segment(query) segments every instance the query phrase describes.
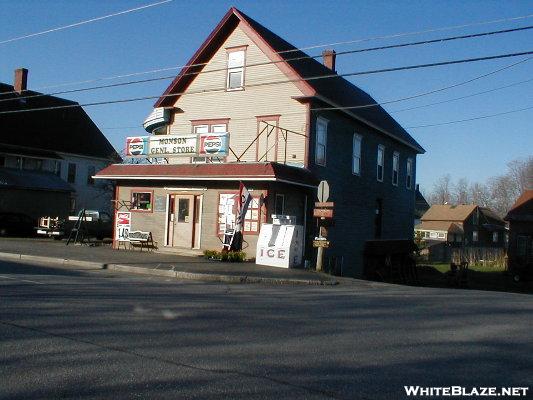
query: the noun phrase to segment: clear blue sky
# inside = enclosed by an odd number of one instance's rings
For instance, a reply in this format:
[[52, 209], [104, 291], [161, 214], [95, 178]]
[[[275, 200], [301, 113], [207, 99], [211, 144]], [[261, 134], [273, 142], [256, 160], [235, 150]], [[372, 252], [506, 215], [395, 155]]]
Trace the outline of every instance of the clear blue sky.
[[[528, 1], [321, 1], [175, 1], [171, 3], [54, 33], [0, 45], [0, 82], [12, 83], [14, 69], [21, 66], [29, 69], [29, 89], [61, 83], [180, 65], [186, 62], [230, 7], [234, 5], [298, 47], [512, 17], [533, 14], [533, 3]], [[484, 181], [489, 177], [503, 173], [508, 161], [533, 154], [533, 109], [500, 117], [445, 126], [408, 130], [428, 152], [418, 158], [418, 180], [423, 190], [429, 191], [437, 178], [448, 172], [455, 179], [465, 177], [471, 181]], [[533, 82], [463, 100], [415, 110], [395, 113], [400, 109], [449, 99], [533, 78], [533, 60], [513, 68], [464, 86], [415, 100], [388, 105], [386, 109], [405, 127], [450, 121], [533, 106]], [[524, 32], [402, 49], [338, 56], [338, 73], [533, 50], [533, 30]], [[109, 1], [53, 1], [3, 0], [1, 10], [0, 41], [11, 38], [151, 3], [155, 0]], [[493, 70], [519, 60], [515, 58], [476, 63], [356, 77], [351, 80], [380, 101], [398, 98], [456, 83]], [[153, 100], [133, 103], [88, 107], [87, 111], [117, 149], [122, 149], [125, 137], [144, 133], [143, 128], [115, 129], [108, 128], [139, 126], [152, 109]], [[151, 83], [62, 96], [81, 103], [162, 94], [170, 80]], [[336, 51], [531, 25], [533, 17], [512, 23], [501, 23], [396, 39], [383, 40], [335, 47]], [[172, 75], [172, 71], [143, 77]], [[315, 55], [321, 49], [308, 51]]]

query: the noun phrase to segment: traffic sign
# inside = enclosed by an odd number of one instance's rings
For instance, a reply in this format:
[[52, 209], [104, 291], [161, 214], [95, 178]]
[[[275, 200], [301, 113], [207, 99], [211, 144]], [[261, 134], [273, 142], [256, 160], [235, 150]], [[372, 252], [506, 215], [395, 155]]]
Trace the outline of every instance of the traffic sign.
[[327, 181], [324, 180], [320, 182], [318, 186], [317, 197], [320, 202], [326, 202], [329, 198], [329, 194], [330, 190], [329, 185]]

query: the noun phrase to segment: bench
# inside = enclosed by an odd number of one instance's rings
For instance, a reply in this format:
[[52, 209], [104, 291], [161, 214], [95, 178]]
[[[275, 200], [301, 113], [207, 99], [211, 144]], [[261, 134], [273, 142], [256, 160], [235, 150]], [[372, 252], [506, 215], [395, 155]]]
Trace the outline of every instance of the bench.
[[129, 238], [130, 248], [140, 247], [141, 252], [145, 247], [149, 251], [159, 248], [157, 246], [157, 242], [154, 241], [151, 232], [137, 231], [130, 231], [129, 234]]

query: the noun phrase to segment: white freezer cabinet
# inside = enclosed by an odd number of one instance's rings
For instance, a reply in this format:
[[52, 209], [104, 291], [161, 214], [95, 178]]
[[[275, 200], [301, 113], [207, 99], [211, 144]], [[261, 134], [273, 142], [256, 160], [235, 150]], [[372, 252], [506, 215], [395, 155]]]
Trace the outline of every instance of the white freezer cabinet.
[[256, 264], [270, 266], [285, 268], [290, 268], [298, 266], [302, 263], [303, 251], [303, 226], [299, 225], [291, 225], [263, 224], [259, 234], [256, 252]]

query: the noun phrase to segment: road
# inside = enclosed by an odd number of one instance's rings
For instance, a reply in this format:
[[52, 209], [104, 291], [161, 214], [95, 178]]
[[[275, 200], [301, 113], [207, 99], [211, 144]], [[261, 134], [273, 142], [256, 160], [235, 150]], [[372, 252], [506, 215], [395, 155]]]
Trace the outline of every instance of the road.
[[160, 399], [405, 399], [404, 385], [435, 386], [532, 386], [533, 354], [533, 296], [520, 294], [407, 287], [360, 282], [336, 287], [242, 285], [215, 284], [119, 274], [107, 271], [18, 264], [0, 262], [0, 398], [4, 399]]

